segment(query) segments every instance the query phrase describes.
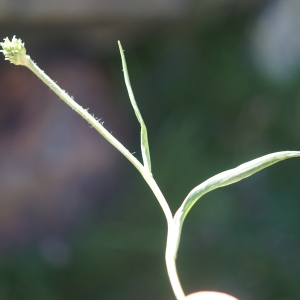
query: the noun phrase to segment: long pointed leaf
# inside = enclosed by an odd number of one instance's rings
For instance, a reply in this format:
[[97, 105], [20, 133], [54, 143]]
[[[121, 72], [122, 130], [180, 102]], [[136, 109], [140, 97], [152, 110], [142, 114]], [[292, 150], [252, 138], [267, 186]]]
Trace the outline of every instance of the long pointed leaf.
[[221, 187], [234, 183], [250, 176], [259, 171], [276, 163], [286, 159], [300, 156], [300, 151], [283, 151], [266, 155], [256, 159], [250, 161], [240, 165], [236, 168], [225, 171], [214, 176], [210, 178], [194, 188], [187, 196], [180, 207], [177, 211], [174, 217], [174, 230], [173, 245], [172, 249], [174, 258], [176, 257], [177, 249], [179, 244], [181, 232], [182, 225], [185, 218], [187, 214], [198, 199], [208, 192]]
[[137, 105], [132, 89], [130, 81], [126, 62], [124, 52], [121, 45], [120, 41], [118, 41], [122, 62], [125, 81], [130, 100], [130, 101], [135, 112], [137, 118], [141, 126], [141, 148], [142, 156], [145, 168], [151, 173], [151, 163], [149, 146], [148, 142], [147, 129]]
[[225, 171], [214, 176], [205, 181], [193, 189], [187, 196], [179, 210], [184, 211], [184, 216], [185, 216], [198, 199], [206, 193], [217, 188], [231, 184], [250, 176], [255, 173], [278, 162], [289, 158], [296, 157], [300, 157], [300, 151], [283, 151], [266, 155], [256, 159], [250, 161], [240, 165], [236, 168]]

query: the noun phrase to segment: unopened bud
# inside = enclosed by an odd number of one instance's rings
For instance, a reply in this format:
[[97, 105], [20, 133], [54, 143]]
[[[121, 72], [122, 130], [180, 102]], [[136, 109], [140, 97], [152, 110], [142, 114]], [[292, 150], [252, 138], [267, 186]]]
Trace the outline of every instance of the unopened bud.
[[24, 44], [25, 43], [22, 43], [21, 39], [17, 39], [14, 35], [12, 39], [10, 42], [9, 38], [4, 38], [4, 42], [0, 43], [3, 49], [4, 50], [0, 50], [1, 53], [2, 51], [5, 57], [5, 60], [9, 60], [12, 63], [16, 65], [24, 65], [26, 58], [26, 50]]

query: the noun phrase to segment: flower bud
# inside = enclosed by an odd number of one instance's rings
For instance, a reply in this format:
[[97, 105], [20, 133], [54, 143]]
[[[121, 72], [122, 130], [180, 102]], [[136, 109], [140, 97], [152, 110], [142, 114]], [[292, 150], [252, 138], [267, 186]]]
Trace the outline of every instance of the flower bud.
[[8, 60], [12, 63], [16, 65], [24, 65], [24, 64], [26, 57], [26, 50], [24, 44], [25, 43], [22, 43], [21, 39], [17, 39], [14, 35], [12, 39], [10, 42], [9, 38], [4, 38], [4, 42], [0, 43], [3, 49], [4, 50], [0, 50], [1, 53], [2, 51], [5, 57], [5, 60]]

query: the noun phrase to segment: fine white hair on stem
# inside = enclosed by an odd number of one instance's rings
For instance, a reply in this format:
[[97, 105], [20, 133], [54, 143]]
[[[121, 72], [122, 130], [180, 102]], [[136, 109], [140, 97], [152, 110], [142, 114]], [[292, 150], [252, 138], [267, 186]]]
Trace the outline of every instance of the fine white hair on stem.
[[121, 56], [125, 82], [131, 104], [141, 127], [140, 135], [143, 164], [139, 162], [129, 150], [125, 147], [108, 131], [103, 126], [104, 122], [100, 118], [96, 118], [88, 112], [88, 108], [84, 109], [65, 91], [59, 87], [57, 83], [44, 73], [26, 53], [25, 44], [14, 36], [11, 41], [7, 38], [1, 43], [5, 59], [16, 65], [22, 65], [27, 67], [35, 74], [55, 93], [68, 105], [80, 115], [110, 143], [126, 157], [140, 173], [153, 192], [159, 203], [166, 217], [168, 229], [165, 257], [168, 274], [173, 291], [178, 300], [192, 299], [198, 300], [236, 299], [228, 295], [216, 292], [199, 292], [186, 297], [183, 290], [177, 273], [176, 264], [176, 256], [180, 241], [181, 231], [184, 219], [197, 200], [207, 193], [217, 188], [232, 184], [250, 176], [257, 172], [278, 162], [290, 158], [300, 156], [300, 151], [285, 151], [269, 154], [242, 164], [235, 168], [220, 173], [208, 179], [191, 190], [173, 217], [171, 210], [164, 196], [152, 175], [150, 154], [147, 130], [134, 96], [131, 85], [123, 49], [119, 40], [118, 43]]

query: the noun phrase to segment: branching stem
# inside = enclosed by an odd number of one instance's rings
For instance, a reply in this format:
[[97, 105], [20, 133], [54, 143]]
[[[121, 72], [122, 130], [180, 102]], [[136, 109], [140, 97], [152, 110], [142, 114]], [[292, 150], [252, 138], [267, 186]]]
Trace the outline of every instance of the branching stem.
[[136, 168], [141, 174], [153, 192], [162, 208], [166, 218], [168, 227], [167, 242], [165, 256], [168, 275], [175, 295], [178, 300], [184, 300], [185, 296], [178, 277], [176, 266], [176, 259], [181, 233], [183, 222], [188, 212], [200, 197], [209, 192], [217, 188], [231, 184], [243, 179], [273, 164], [286, 159], [300, 156], [300, 151], [285, 151], [269, 154], [243, 164], [233, 169], [225, 171], [210, 178], [191, 190], [176, 213], [173, 218], [169, 205], [166, 200], [152, 175], [150, 154], [148, 142], [147, 130], [144, 122], [135, 100], [130, 82], [125, 58], [121, 44], [118, 41], [122, 60], [125, 81], [131, 103], [141, 127], [141, 148], [143, 165], [110, 133], [90, 114], [78, 104], [31, 60], [30, 56], [26, 54], [26, 50], [24, 44], [21, 40], [14, 37], [11, 42], [7, 37], [1, 45], [3, 49], [1, 51], [5, 55], [5, 59], [16, 65], [22, 65], [27, 67], [35, 74], [68, 105], [80, 115], [92, 126], [110, 143], [126, 157]]

